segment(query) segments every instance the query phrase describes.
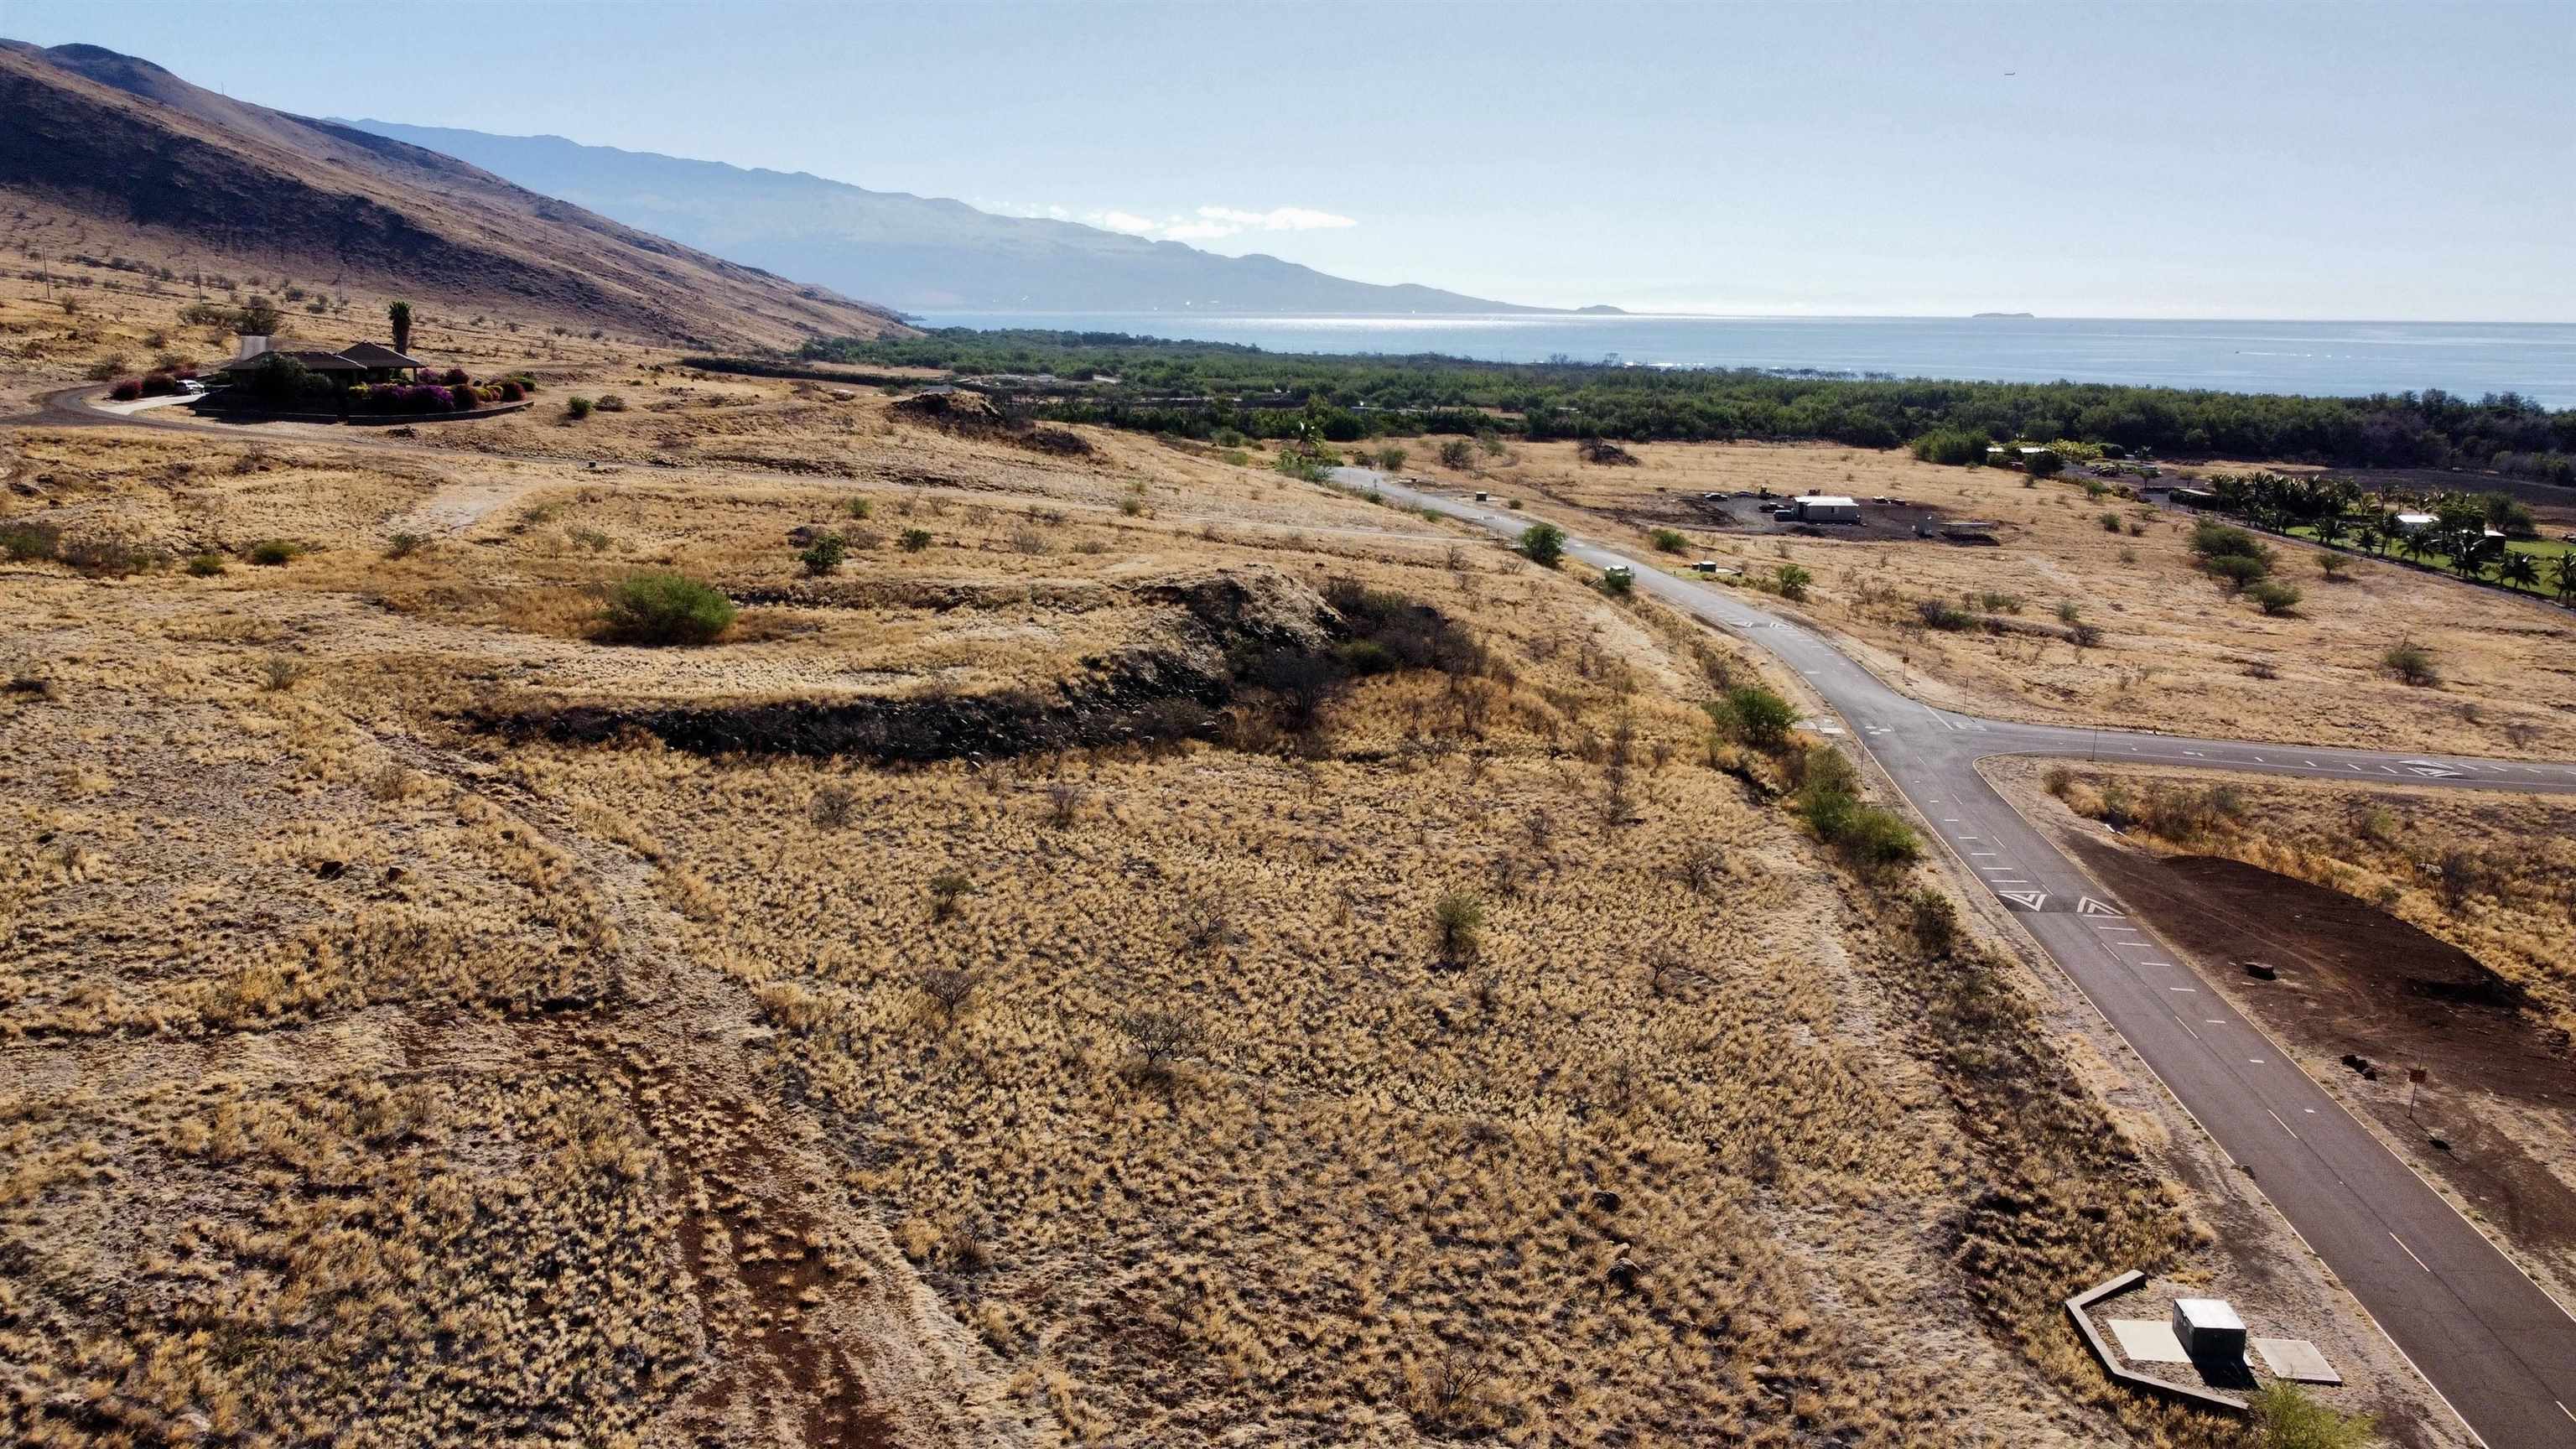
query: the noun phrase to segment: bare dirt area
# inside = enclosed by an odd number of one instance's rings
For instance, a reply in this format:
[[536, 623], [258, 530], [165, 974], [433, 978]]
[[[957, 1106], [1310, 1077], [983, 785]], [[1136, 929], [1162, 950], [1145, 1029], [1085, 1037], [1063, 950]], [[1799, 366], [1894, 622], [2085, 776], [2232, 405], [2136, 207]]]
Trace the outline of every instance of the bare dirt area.
[[[1512, 444], [1471, 471], [1428, 468], [1442, 484], [1489, 491], [1534, 515], [1653, 547], [1651, 529], [1677, 528], [1683, 536], [1675, 568], [1708, 558], [1767, 588], [1777, 600], [1852, 641], [1883, 676], [1928, 699], [1978, 714], [2281, 740], [2520, 756], [2576, 756], [2576, 613], [2400, 567], [2355, 559], [2339, 578], [2326, 578], [2312, 548], [2272, 539], [2281, 552], [2278, 573], [2304, 596], [2287, 614], [2268, 615], [2194, 566], [2187, 521], [2173, 511], [2089, 489], [2080, 476], [2042, 481], [2008, 470], [1927, 465], [1903, 453], [1826, 445], [1628, 444], [1637, 466], [1602, 466], [1583, 462], [1572, 443]], [[1850, 495], [1904, 499], [1896, 520], [1904, 537], [1874, 541], [1818, 525], [1815, 536], [1768, 525], [1759, 535], [1711, 519], [1693, 523], [1701, 494]], [[1912, 537], [1911, 510], [1993, 524], [1994, 547]], [[2383, 662], [2391, 645], [2411, 641], [2431, 650], [2438, 680], [2410, 685]], [[1778, 600], [1777, 572], [1785, 564], [1810, 576], [1789, 601]], [[1730, 497], [1723, 505], [1733, 519], [1749, 500]]]
[[[2076, 850], [2088, 868], [2198, 961], [2241, 1011], [2279, 1039], [2418, 1168], [2439, 1183], [2564, 1300], [2576, 1282], [2576, 1185], [2565, 1167], [2576, 1155], [2576, 1056], [2563, 1023], [2563, 956], [2522, 959], [2566, 927], [2564, 905], [2503, 886], [2504, 902], [2483, 896], [2429, 913], [2430, 930], [2396, 914], [2420, 903], [2371, 883], [2372, 833], [2402, 832], [2435, 860], [2474, 847], [2476, 829], [2568, 807], [2554, 801], [2265, 783], [2197, 832], [2166, 824], [2182, 841], [2136, 824], [2125, 838], [2070, 814], [2038, 786], [2045, 771], [2021, 761], [1990, 766]], [[2231, 788], [2213, 777], [2163, 778], [2147, 772], [2077, 770], [2060, 795], [2087, 816], [2119, 809], [2119, 785], [2134, 791]], [[2325, 811], [2381, 814], [2337, 842], [2300, 840], [2296, 822]], [[2521, 947], [2482, 961], [2459, 941], [2488, 945], [2513, 938]], [[2261, 981], [2236, 968], [2249, 959], [2272, 967], [2278, 979]], [[2170, 822], [2176, 811], [2148, 806], [2139, 813]], [[2441, 897], [2440, 880], [2404, 889]], [[2408, 1081], [2413, 1068], [2428, 1074], [2420, 1088]], [[2564, 837], [2532, 836], [2551, 850]]]
[[1859, 515], [1856, 521], [1836, 522], [1808, 521], [1782, 511], [1791, 503], [1787, 497], [1761, 489], [1732, 490], [1714, 498], [1705, 493], [1659, 491], [1652, 497], [1615, 508], [1614, 517], [1625, 526], [1643, 531], [1661, 527], [1720, 530], [1730, 535], [1795, 537], [1868, 542], [1891, 542], [1924, 539], [1945, 519], [1940, 509], [1890, 497], [1855, 498]]
[[[2330, 1058], [2380, 1090], [2366, 1093], [2388, 1133], [2439, 1136], [2450, 1150], [2423, 1154], [2510, 1239], [2565, 1263], [2576, 1234], [2576, 1193], [2476, 1110], [2481, 1098], [2563, 1117], [2576, 1102], [2576, 1058], [2519, 1010], [2509, 985], [2465, 953], [2350, 897], [2235, 861], [2208, 857], [2147, 858], [2099, 843], [2084, 852], [2085, 863], [2168, 936], [2205, 960], [2258, 959], [2280, 971], [2278, 983], [2238, 983], [2234, 992], [2267, 1028], [2313, 1057]], [[2425, 1068], [2431, 1080], [2412, 1113], [2402, 1108], [2407, 1072]]]

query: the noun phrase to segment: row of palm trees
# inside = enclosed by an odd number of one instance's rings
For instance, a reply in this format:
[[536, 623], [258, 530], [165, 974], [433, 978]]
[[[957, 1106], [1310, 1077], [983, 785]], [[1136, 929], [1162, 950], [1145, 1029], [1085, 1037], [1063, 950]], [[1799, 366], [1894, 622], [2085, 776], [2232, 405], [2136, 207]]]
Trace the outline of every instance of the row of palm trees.
[[2508, 539], [2489, 529], [2490, 522], [2527, 525], [2528, 513], [2503, 496], [2440, 495], [2418, 506], [2434, 521], [2414, 526], [2401, 525], [2388, 498], [2366, 495], [2351, 480], [2261, 473], [2215, 477], [2209, 486], [2220, 508], [2282, 533], [2303, 527], [2328, 546], [2350, 541], [2355, 547], [2383, 558], [2392, 553], [2429, 568], [2435, 558], [2464, 579], [2495, 581], [2539, 593], [2544, 579], [2562, 601], [2576, 602], [2576, 550], [2562, 552], [2545, 567], [2534, 554], [2510, 548]]

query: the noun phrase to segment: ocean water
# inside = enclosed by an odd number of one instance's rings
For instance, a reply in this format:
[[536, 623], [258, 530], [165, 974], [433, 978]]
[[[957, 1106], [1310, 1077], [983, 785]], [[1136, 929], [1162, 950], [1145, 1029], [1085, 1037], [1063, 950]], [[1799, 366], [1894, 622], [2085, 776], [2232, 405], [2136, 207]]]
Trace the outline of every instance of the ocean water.
[[2576, 324], [2529, 324], [1902, 318], [1753, 318], [1666, 316], [1527, 316], [1289, 317], [1155, 313], [925, 314], [928, 326], [1094, 330], [1258, 345], [1271, 351], [1400, 354], [1430, 352], [1484, 360], [1534, 362], [1561, 355], [1588, 362], [1611, 358], [1632, 365], [1750, 367], [1951, 379], [2022, 381], [2068, 380], [2331, 396], [2440, 389], [2468, 397], [2514, 391], [2553, 407], [2576, 407]]

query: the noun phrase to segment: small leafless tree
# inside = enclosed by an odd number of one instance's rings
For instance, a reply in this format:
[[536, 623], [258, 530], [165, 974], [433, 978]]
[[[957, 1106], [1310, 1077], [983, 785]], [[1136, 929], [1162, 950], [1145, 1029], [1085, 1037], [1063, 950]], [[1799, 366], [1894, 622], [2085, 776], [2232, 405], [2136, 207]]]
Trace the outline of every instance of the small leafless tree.
[[935, 967], [920, 972], [917, 983], [924, 996], [941, 1015], [943, 1026], [953, 1028], [956, 1020], [969, 1003], [979, 984], [972, 974], [964, 969], [952, 967]]
[[1543, 808], [1532, 811], [1523, 823], [1531, 846], [1542, 851], [1548, 847], [1553, 834], [1553, 820]]
[[1664, 943], [1650, 949], [1645, 957], [1651, 994], [1659, 998], [1664, 997], [1696, 976], [1683, 953], [1669, 943]]
[[1415, 1420], [1426, 1429], [1458, 1428], [1471, 1417], [1475, 1398], [1488, 1376], [1466, 1354], [1448, 1353], [1421, 1365], [1417, 1370]]
[[1067, 828], [1077, 820], [1087, 794], [1080, 785], [1069, 781], [1060, 781], [1050, 785], [1046, 792], [1049, 805], [1048, 818], [1051, 824], [1058, 828]]
[[1684, 885], [1697, 894], [1707, 894], [1726, 878], [1728, 861], [1722, 847], [1712, 842], [1703, 841], [1695, 844], [1684, 853], [1676, 869]]
[[848, 785], [834, 782], [826, 784], [816, 791], [809, 808], [809, 816], [814, 824], [823, 830], [839, 830], [849, 824], [855, 812], [856, 794]]
[[1141, 1059], [1142, 1073], [1150, 1078], [1167, 1076], [1172, 1062], [1195, 1055], [1204, 1049], [1206, 1035], [1202, 1022], [1188, 1011], [1151, 1008], [1122, 1012], [1112, 1023]]
[[1186, 902], [1179, 913], [1179, 922], [1185, 944], [1194, 951], [1205, 951], [1241, 941], [1244, 936], [1234, 927], [1228, 907], [1220, 897], [1199, 895]]

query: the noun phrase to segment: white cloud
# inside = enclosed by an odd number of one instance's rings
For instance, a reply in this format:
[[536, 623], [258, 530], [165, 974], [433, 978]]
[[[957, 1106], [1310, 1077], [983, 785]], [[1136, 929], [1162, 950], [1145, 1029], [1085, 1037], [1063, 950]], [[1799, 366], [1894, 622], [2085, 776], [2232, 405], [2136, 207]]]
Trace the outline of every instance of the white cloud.
[[1354, 218], [1310, 208], [1282, 207], [1263, 212], [1213, 206], [1200, 206], [1196, 214], [1205, 221], [1228, 224], [1238, 230], [1277, 231], [1296, 231], [1349, 228], [1358, 225]]
[[1200, 206], [1186, 214], [1167, 215], [1159, 219], [1117, 209], [1091, 209], [1077, 213], [1061, 205], [1007, 204], [996, 209], [1012, 215], [1080, 221], [1122, 234], [1183, 242], [1213, 240], [1248, 233], [1305, 231], [1350, 228], [1359, 224], [1355, 218], [1313, 208], [1287, 206], [1261, 210], [1211, 205]]

